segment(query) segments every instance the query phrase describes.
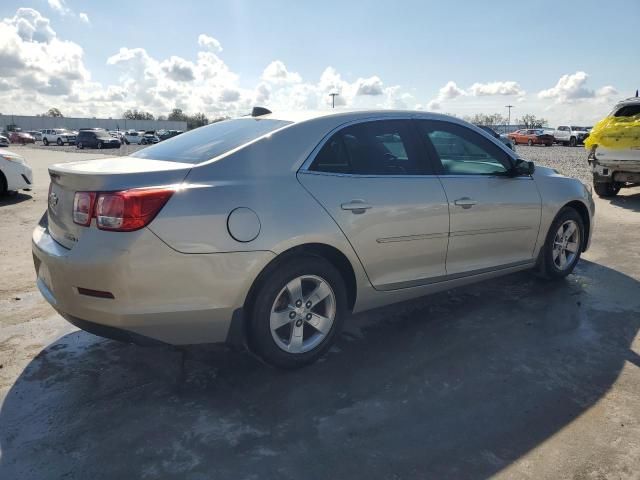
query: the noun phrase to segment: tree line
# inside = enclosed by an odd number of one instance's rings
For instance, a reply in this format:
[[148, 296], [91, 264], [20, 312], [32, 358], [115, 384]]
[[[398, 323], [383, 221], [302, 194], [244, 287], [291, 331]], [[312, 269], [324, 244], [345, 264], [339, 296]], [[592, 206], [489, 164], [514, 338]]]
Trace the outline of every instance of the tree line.
[[[471, 116], [466, 116], [462, 118], [464, 120], [477, 125], [492, 126], [497, 126], [506, 125], [509, 119], [503, 115], [498, 113], [490, 114], [479, 113]], [[513, 117], [513, 124], [520, 125], [524, 125], [525, 128], [541, 128], [548, 125], [548, 120], [537, 117], [532, 114], [525, 114], [518, 118]]]

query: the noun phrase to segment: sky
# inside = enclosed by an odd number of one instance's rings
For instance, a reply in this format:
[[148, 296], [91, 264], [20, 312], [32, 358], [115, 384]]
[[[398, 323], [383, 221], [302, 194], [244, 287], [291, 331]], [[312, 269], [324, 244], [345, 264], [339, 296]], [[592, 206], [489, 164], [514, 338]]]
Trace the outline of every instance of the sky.
[[591, 125], [608, 113], [617, 100], [634, 95], [640, 84], [640, 43], [637, 34], [640, 17], [640, 0], [563, 2], [539, 0], [530, 4], [510, 1], [331, 1], [161, 1], [3, 0], [0, 4], [0, 112], [4, 114], [39, 114], [55, 106], [66, 116], [120, 117], [125, 110], [134, 108], [161, 115], [177, 107], [188, 113], [204, 112], [209, 118], [245, 114], [256, 104], [275, 110], [331, 109], [330, 93], [338, 93], [336, 108], [390, 108], [428, 110], [463, 116], [479, 113], [507, 115], [506, 105], [513, 105], [512, 119], [528, 113], [547, 119], [550, 126], [566, 123]]

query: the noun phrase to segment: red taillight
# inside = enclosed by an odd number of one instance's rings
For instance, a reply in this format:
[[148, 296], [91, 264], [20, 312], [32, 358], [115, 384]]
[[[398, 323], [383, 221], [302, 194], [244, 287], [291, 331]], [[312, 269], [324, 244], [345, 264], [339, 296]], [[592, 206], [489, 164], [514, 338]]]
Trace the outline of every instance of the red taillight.
[[102, 230], [119, 231], [133, 231], [144, 227], [149, 224], [170, 198], [174, 192], [175, 188], [142, 188], [116, 192], [76, 192], [74, 197], [73, 212], [73, 222], [83, 226], [89, 226], [92, 218], [97, 218], [97, 227]]
[[98, 229], [117, 231], [132, 231], [140, 229], [149, 224], [176, 190], [172, 188], [148, 188], [146, 189], [134, 189], [120, 192], [104, 193], [98, 193], [95, 209]]
[[76, 192], [74, 196], [73, 209], [73, 219], [74, 223], [84, 226], [89, 226], [93, 215], [93, 210], [96, 193], [94, 192]]

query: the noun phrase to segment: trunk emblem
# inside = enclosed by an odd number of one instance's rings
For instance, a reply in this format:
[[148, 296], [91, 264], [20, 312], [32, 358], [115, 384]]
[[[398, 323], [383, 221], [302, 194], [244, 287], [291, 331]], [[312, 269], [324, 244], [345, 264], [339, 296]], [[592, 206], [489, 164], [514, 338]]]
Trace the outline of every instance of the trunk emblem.
[[59, 200], [57, 195], [53, 192], [49, 194], [48, 201], [48, 205], [51, 210], [55, 210], [55, 208], [57, 205]]

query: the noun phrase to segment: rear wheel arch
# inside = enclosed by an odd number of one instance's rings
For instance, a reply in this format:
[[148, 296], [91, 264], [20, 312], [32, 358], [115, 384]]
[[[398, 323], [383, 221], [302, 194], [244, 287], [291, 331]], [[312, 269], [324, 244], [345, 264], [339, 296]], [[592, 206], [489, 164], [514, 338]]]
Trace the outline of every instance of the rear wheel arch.
[[8, 191], [8, 182], [3, 172], [1, 170], [0, 173], [0, 196], [5, 195]]
[[265, 266], [255, 279], [246, 297], [244, 304], [244, 308], [245, 312], [249, 312], [255, 300], [255, 295], [261, 282], [262, 282], [285, 261], [289, 260], [296, 257], [313, 256], [322, 258], [332, 264], [340, 273], [345, 283], [347, 290], [347, 297], [349, 310], [353, 309], [357, 294], [357, 286], [355, 272], [351, 263], [348, 259], [341, 251], [334, 247], [327, 244], [317, 243], [309, 243], [293, 247], [279, 254]]

